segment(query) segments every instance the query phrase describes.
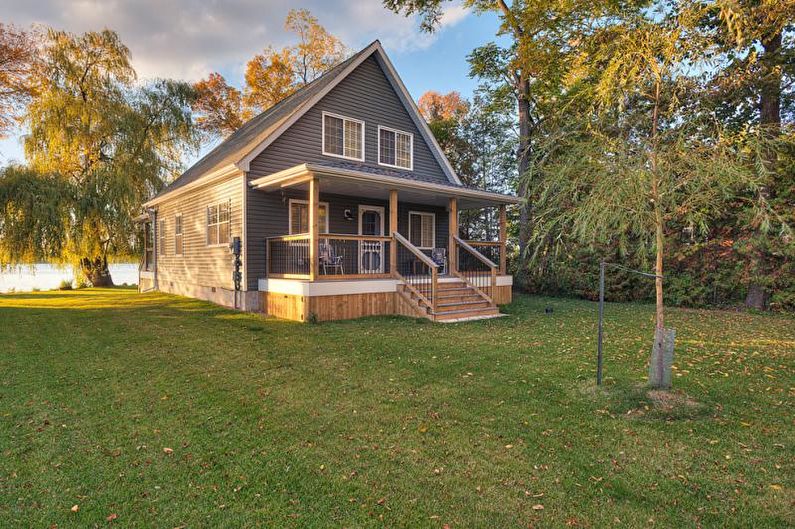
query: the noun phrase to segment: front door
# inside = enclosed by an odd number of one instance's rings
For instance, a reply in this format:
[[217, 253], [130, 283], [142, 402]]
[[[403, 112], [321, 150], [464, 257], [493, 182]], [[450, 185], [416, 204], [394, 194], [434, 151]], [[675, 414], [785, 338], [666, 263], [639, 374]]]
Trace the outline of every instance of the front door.
[[[383, 273], [384, 251], [384, 246], [382, 241], [360, 241], [359, 248], [359, 270], [361, 274]], [[384, 230], [384, 208], [379, 206], [375, 206], [359, 205], [359, 235], [383, 236]]]

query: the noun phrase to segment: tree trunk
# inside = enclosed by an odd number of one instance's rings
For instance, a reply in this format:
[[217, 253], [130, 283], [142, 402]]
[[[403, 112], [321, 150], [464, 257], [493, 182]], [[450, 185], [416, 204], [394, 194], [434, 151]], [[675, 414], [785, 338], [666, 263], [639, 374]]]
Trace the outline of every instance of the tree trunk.
[[520, 288], [526, 289], [528, 285], [529, 267], [528, 245], [532, 232], [531, 220], [532, 216], [532, 203], [528, 192], [530, 188], [526, 175], [530, 160], [530, 106], [529, 95], [530, 87], [529, 80], [521, 73], [518, 88], [519, 143], [518, 148], [518, 170], [519, 182], [518, 193], [520, 198], [524, 198], [525, 202], [520, 206], [519, 227], [519, 255], [516, 279]]
[[[760, 122], [763, 133], [767, 138], [776, 138], [781, 132], [781, 94], [782, 90], [781, 51], [783, 33], [780, 31], [761, 43], [764, 50], [761, 61], [762, 65], [759, 107], [760, 113]], [[765, 287], [756, 281], [751, 281], [745, 303], [746, 307], [761, 310], [767, 310], [770, 294]], [[777, 170], [778, 160], [776, 149], [768, 148], [764, 154], [764, 162], [766, 170], [775, 176]], [[767, 272], [767, 257], [763, 250], [756, 254], [756, 261], [753, 266], [754, 274], [763, 275]], [[775, 188], [768, 185], [762, 185], [759, 191], [767, 201], [775, 192]]]
[[81, 271], [90, 284], [94, 287], [106, 287], [114, 285], [110, 274], [106, 256], [101, 256], [93, 259], [89, 258], [83, 258], [80, 262]]

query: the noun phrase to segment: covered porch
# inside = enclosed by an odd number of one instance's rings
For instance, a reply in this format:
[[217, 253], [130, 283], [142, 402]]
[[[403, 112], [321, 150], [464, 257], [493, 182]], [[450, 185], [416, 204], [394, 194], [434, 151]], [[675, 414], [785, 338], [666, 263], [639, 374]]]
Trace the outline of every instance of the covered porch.
[[[313, 164], [303, 165], [250, 181], [251, 188], [262, 193], [277, 194], [286, 211], [288, 228], [285, 233], [271, 234], [263, 238], [264, 272], [257, 282], [259, 291], [307, 297], [359, 295], [394, 292], [408, 304], [407, 313], [435, 318], [454, 302], [471, 303], [457, 308], [491, 308], [510, 301], [511, 278], [506, 273], [506, 207], [519, 201], [514, 197], [451, 185], [440, 185], [351, 169]], [[459, 211], [495, 207], [497, 224], [493, 240], [464, 240], [459, 233]], [[393, 306], [390, 313], [405, 313]], [[269, 298], [264, 305], [274, 309]], [[316, 285], [334, 282], [335, 286]]]

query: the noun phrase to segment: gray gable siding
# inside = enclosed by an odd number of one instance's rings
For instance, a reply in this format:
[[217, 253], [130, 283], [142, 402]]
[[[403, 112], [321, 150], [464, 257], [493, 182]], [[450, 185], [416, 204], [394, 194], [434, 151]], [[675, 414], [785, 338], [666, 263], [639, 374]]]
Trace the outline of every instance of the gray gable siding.
[[378, 126], [382, 125], [414, 134], [414, 171], [393, 170], [394, 175], [416, 180], [446, 184], [451, 183], [433, 155], [428, 145], [403, 105], [375, 56], [370, 56], [250, 163], [249, 179], [270, 174], [300, 164], [310, 162], [339, 162], [340, 158], [322, 155], [322, 112], [326, 111], [365, 121], [365, 162], [345, 160], [351, 164], [361, 164], [372, 167], [384, 167], [378, 165]]

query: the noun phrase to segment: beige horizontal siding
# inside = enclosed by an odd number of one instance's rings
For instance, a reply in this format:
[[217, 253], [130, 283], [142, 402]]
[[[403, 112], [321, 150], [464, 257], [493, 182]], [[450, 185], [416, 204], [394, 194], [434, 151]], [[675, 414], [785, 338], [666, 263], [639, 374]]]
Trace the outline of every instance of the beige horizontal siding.
[[[157, 269], [159, 285], [166, 290], [172, 282], [197, 286], [232, 289], [233, 258], [227, 246], [208, 246], [206, 242], [206, 206], [222, 202], [231, 201], [230, 223], [231, 223], [231, 237], [242, 237], [243, 228], [242, 175], [185, 193], [158, 205]], [[175, 255], [175, 242], [174, 237], [175, 217], [177, 213], [182, 213], [183, 237], [183, 255]], [[165, 244], [161, 248], [160, 219], [166, 221]]]

